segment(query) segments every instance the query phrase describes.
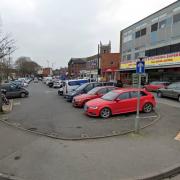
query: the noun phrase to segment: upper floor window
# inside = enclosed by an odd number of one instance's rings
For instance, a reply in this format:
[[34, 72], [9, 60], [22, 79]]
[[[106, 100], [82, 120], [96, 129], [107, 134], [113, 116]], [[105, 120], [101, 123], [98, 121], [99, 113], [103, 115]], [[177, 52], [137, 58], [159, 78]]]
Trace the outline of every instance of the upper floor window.
[[180, 21], [180, 13], [176, 14], [173, 16], [173, 24], [174, 24]]
[[135, 38], [138, 38], [142, 36], [146, 35], [146, 28], [144, 28], [140, 30], [135, 33]]
[[138, 31], [135, 33], [135, 37], [138, 38], [140, 37], [140, 31]]
[[151, 25], [151, 32], [153, 32], [158, 30], [158, 23], [154, 23], [156, 24]]
[[146, 28], [145, 28], [141, 30], [141, 36], [147, 35], [146, 34]]
[[166, 19], [159, 22], [159, 29], [162, 29], [166, 27], [167, 21]]

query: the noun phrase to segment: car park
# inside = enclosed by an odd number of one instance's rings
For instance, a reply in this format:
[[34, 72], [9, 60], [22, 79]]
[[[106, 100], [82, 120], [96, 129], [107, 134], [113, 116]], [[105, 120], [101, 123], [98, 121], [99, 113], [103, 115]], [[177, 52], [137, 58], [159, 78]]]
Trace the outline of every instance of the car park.
[[162, 97], [167, 97], [171, 98], [176, 99], [180, 102], [180, 82], [175, 82], [177, 83], [173, 83], [168, 86], [164, 88], [158, 89], [157, 94], [157, 96], [161, 98]]
[[72, 102], [73, 98], [74, 97], [81, 94], [85, 94], [87, 93], [94, 88], [100, 86], [111, 86], [109, 85], [113, 86], [115, 84], [112, 82], [93, 82], [89, 83], [86, 83], [82, 85], [75, 90], [67, 94], [66, 97], [67, 101]]
[[146, 85], [144, 85], [144, 88], [148, 91], [157, 91], [158, 89], [167, 87], [170, 83], [171, 82], [161, 81], [154, 81]]
[[79, 95], [74, 97], [72, 103], [74, 107], [83, 107], [86, 102], [90, 100], [102, 97], [102, 96], [110, 91], [115, 89], [117, 87], [111, 86], [103, 86], [101, 87], [96, 87], [91, 90], [86, 94]]
[[[115, 90], [111, 91], [100, 98], [95, 99], [87, 102], [84, 107], [85, 113], [90, 116], [99, 116], [103, 118], [107, 118], [111, 116], [112, 115], [124, 113], [135, 112], [137, 107], [138, 88], [125, 88], [123, 89]], [[151, 112], [156, 105], [156, 102], [154, 96], [149, 92], [144, 89], [140, 89], [140, 111], [143, 111], [147, 113]]]
[[9, 83], [7, 83], [2, 85], [1, 84], [1, 89], [5, 90], [6, 93], [5, 94], [7, 98], [15, 98], [19, 97], [23, 98], [28, 96], [29, 94], [29, 92], [25, 89], [21, 87], [19, 87]]

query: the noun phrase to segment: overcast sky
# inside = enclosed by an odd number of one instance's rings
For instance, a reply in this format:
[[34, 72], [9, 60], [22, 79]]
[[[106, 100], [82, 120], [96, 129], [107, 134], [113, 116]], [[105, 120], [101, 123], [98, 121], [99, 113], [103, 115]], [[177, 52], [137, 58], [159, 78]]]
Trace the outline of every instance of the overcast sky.
[[52, 67], [52, 62], [55, 69], [61, 66], [67, 66], [67, 63], [71, 57], [84, 57], [96, 54], [98, 44], [101, 40], [106, 45], [110, 39], [112, 43], [112, 52], [119, 52], [119, 36], [120, 30], [138, 21], [175, 1], [176, 0], [95, 0], [0, 0], [0, 13], [2, 28], [3, 32], [10, 33], [17, 42], [16, 44], [18, 49], [13, 55], [14, 60], [20, 56], [27, 56], [38, 62], [41, 66], [47, 66], [47, 59], [50, 63], [48, 64]]

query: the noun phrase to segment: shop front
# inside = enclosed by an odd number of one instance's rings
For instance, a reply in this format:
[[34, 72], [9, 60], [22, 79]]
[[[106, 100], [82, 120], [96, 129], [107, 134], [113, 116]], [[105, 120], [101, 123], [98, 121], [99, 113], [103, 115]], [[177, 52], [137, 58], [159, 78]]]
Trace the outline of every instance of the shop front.
[[[180, 81], [180, 52], [176, 53], [173, 53], [165, 55], [150, 57], [151, 58], [146, 58], [144, 59], [146, 68], [146, 73], [148, 77], [148, 80], [149, 82], [154, 81], [168, 81], [173, 82]], [[132, 74], [135, 73], [136, 63], [136, 61], [130, 61], [132, 62], [127, 62], [121, 63], [120, 72], [120, 76], [121, 80], [127, 83], [127, 84], [131, 84], [132, 82]]]

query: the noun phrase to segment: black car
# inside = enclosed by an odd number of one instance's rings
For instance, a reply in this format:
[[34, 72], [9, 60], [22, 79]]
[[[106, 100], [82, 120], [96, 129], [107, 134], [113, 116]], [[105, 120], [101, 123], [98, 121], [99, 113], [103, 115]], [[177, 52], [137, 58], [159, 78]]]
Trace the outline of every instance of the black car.
[[157, 94], [158, 97], [167, 97], [171, 98], [176, 99], [180, 102], [180, 82], [175, 82], [177, 83], [173, 83], [168, 86], [164, 88], [158, 89]]
[[13, 84], [8, 83], [6, 84], [1, 85], [1, 89], [5, 91], [5, 94], [7, 98], [15, 98], [19, 97], [23, 98], [28, 96], [29, 94], [29, 92], [25, 89], [21, 87], [13, 85]]
[[66, 95], [66, 99], [68, 102], [72, 102], [73, 97], [74, 97], [81, 94], [85, 94], [87, 93], [92, 89], [99, 86], [113, 86], [117, 85], [113, 82], [89, 82], [91, 83], [86, 83], [80, 86], [74, 91], [73, 91], [70, 93]]

